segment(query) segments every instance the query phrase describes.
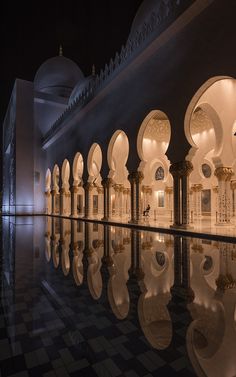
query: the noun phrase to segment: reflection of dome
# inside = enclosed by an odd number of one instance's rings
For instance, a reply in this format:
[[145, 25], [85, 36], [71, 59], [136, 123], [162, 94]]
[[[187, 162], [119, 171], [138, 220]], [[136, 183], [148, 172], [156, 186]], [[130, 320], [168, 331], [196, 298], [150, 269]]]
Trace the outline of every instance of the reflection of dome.
[[64, 97], [69, 97], [72, 91], [76, 84], [84, 78], [83, 74], [78, 66], [71, 60], [63, 56], [56, 56], [45, 61], [39, 68], [35, 76], [34, 83], [35, 90]]
[[74, 88], [70, 96], [69, 100], [69, 104], [71, 104], [75, 99], [79, 97], [79, 96], [88, 86], [91, 81], [91, 84], [94, 80], [94, 75], [93, 77], [92, 75], [85, 78], [81, 81], [79, 81], [77, 85]]
[[148, 24], [150, 20], [152, 12], [154, 12], [157, 14], [163, 15], [167, 15], [170, 11], [171, 6], [176, 5], [172, 3], [178, 3], [178, 0], [148, 0], [144, 0], [137, 12], [132, 24], [130, 33], [129, 38], [134, 38], [135, 36], [136, 31], [141, 31], [144, 23]]

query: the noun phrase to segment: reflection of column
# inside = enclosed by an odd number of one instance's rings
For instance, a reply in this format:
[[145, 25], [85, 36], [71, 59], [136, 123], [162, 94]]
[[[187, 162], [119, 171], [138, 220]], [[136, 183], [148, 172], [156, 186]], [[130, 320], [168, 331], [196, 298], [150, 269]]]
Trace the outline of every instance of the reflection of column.
[[231, 206], [230, 185], [230, 180], [234, 173], [233, 174], [233, 169], [229, 167], [220, 167], [215, 170], [215, 175], [218, 179], [218, 210], [219, 208], [218, 215], [217, 224], [220, 225], [225, 225], [230, 224], [230, 212]]
[[144, 275], [141, 264], [141, 231], [136, 231], [138, 230], [131, 229], [131, 263], [130, 267], [129, 272], [130, 277], [134, 277], [138, 280], [142, 280], [144, 276]]
[[192, 163], [189, 161], [180, 161], [182, 162], [175, 163], [170, 166], [170, 173], [172, 174], [174, 183], [174, 222], [173, 226], [176, 227], [176, 226], [186, 228], [189, 226], [189, 176], [193, 169]]
[[172, 293], [176, 291], [181, 285], [181, 265], [182, 261], [181, 254], [181, 237], [177, 236], [174, 236], [174, 283], [172, 289], [171, 287], [171, 291]]
[[232, 217], [236, 216], [235, 215], [236, 210], [235, 207], [235, 198], [236, 200], [235, 196], [236, 182], [236, 180], [232, 180], [230, 185], [231, 187], [232, 193], [231, 191], [232, 197]]
[[220, 242], [219, 245], [220, 265], [220, 269], [218, 278], [216, 279], [216, 283], [217, 289], [221, 291], [225, 291], [227, 289], [234, 288], [236, 285], [236, 281], [233, 277], [231, 267], [232, 269], [232, 256], [233, 246], [235, 245], [228, 243]]
[[79, 192], [78, 186], [74, 186], [71, 188], [72, 196], [72, 216], [74, 217], [78, 217], [78, 207], [77, 209], [78, 203], [78, 190]]
[[104, 234], [104, 254], [102, 259], [102, 263], [106, 266], [108, 267], [113, 265], [114, 262], [113, 261], [110, 255], [110, 247], [111, 227], [107, 225], [105, 225], [103, 226]]
[[84, 186], [85, 194], [85, 211], [84, 218], [88, 218], [92, 216], [92, 205], [93, 205], [92, 201], [92, 197], [91, 195], [93, 186], [91, 182], [87, 182]]
[[104, 178], [102, 181], [103, 190], [104, 198], [104, 213], [103, 220], [109, 220], [111, 215], [111, 199], [110, 190], [112, 183], [112, 179], [110, 178]]
[[190, 286], [190, 240], [184, 237], [174, 236], [174, 284], [171, 288], [172, 297], [173, 296], [181, 297], [191, 303], [194, 299], [194, 293]]

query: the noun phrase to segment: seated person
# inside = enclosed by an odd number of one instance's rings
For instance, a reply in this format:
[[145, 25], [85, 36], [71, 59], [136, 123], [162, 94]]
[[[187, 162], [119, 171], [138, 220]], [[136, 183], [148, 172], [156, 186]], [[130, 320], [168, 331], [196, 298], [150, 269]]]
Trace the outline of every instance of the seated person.
[[143, 212], [143, 216], [149, 216], [150, 207], [149, 203], [147, 207]]

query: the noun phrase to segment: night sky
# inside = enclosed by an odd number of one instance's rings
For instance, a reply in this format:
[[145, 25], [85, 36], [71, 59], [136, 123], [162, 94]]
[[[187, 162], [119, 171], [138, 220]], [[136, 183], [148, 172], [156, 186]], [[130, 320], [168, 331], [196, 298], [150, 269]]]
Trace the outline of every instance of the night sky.
[[95, 64], [97, 73], [109, 61], [126, 41], [129, 34], [132, 21], [142, 0], [79, 0], [75, 2], [70, 1], [56, 2], [48, 0], [47, 4], [37, 1], [26, 2], [20, 1], [6, 3], [0, 17], [1, 45], [0, 102], [0, 113], [1, 125], [4, 118], [14, 83], [15, 78], [19, 78], [32, 81], [38, 68], [45, 60], [58, 54], [60, 43], [63, 47], [63, 55], [75, 61], [86, 76], [91, 74], [92, 65]]

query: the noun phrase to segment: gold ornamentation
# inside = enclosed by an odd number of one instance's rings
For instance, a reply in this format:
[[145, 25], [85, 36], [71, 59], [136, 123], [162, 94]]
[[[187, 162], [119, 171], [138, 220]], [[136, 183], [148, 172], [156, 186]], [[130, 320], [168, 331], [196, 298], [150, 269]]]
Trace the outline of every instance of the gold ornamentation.
[[232, 177], [234, 174], [233, 169], [230, 167], [219, 167], [215, 169], [214, 175], [217, 177], [219, 181], [230, 181]]
[[193, 169], [193, 166], [191, 162], [186, 160], [182, 161], [179, 162], [175, 163], [174, 163], [171, 165], [169, 170], [173, 177], [178, 177], [189, 176]]

